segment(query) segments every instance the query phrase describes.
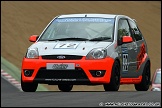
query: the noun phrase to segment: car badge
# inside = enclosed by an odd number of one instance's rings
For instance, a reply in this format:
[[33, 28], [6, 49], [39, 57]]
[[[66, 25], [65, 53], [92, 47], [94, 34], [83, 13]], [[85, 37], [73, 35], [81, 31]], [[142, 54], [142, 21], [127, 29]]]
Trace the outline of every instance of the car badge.
[[57, 56], [57, 59], [65, 59], [67, 57], [63, 56]]

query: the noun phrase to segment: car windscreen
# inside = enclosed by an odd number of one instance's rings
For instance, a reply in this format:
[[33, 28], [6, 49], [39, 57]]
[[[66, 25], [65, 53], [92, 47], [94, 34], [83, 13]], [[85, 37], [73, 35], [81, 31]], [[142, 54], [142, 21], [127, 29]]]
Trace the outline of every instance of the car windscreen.
[[161, 72], [157, 72], [157, 73], [155, 77], [154, 83], [157, 84], [161, 84]]
[[39, 41], [43, 41], [59, 39], [78, 38], [84, 38], [88, 40], [94, 39], [102, 37], [104, 40], [106, 36], [108, 40], [109, 39], [113, 39], [114, 20], [114, 19], [115, 18], [58, 18], [54, 20], [53, 20], [49, 26], [47, 28], [42, 34], [39, 40]]

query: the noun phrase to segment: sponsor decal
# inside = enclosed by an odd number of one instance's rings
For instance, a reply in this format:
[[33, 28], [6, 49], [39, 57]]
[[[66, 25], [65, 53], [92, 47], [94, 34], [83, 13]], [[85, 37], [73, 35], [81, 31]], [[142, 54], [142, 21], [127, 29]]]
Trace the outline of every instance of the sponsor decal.
[[109, 22], [113, 23], [114, 21], [114, 19], [112, 18], [57, 18], [59, 19], [55, 19], [54, 22]]
[[122, 53], [127, 53], [128, 55], [128, 48], [126, 47], [122, 47]]
[[75, 64], [73, 63], [47, 63], [46, 65], [46, 69], [55, 70], [74, 70], [75, 68]]
[[76, 79], [45, 79], [45, 81], [76, 81]]

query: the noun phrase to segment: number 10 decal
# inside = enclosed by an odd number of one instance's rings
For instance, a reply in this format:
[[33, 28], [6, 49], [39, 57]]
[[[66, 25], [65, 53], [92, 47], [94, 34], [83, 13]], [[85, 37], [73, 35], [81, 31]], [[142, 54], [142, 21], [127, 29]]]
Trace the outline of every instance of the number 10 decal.
[[123, 54], [123, 71], [128, 71], [128, 54]]

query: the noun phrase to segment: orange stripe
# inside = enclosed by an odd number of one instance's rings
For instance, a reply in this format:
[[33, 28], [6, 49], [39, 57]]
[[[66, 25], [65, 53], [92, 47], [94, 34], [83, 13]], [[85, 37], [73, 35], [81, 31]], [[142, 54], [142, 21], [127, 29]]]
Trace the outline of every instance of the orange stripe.
[[123, 84], [137, 84], [141, 82], [142, 78], [142, 76], [137, 77], [139, 78], [121, 78], [120, 83]]

